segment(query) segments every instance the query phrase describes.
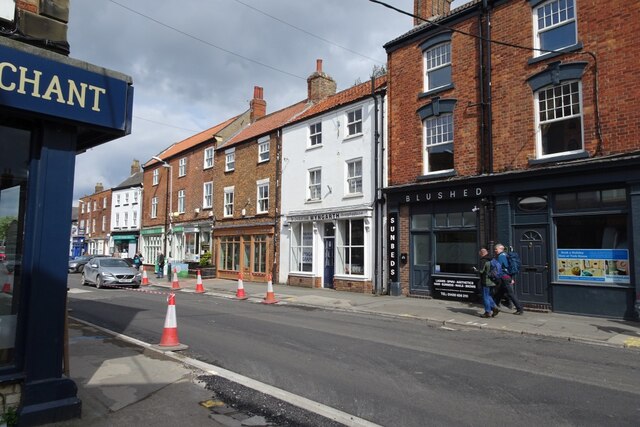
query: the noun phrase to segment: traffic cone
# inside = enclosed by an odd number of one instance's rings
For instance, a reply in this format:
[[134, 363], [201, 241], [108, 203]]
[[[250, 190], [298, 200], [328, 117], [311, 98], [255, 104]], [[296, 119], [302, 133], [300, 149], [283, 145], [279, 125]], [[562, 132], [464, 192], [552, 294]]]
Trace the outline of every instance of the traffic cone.
[[274, 304], [279, 302], [279, 301], [275, 299], [275, 296], [272, 283], [272, 275], [268, 273], [268, 281], [267, 292], [266, 296], [263, 300], [262, 303], [267, 304]]
[[12, 272], [7, 272], [7, 276], [2, 288], [2, 293], [12, 293], [12, 283], [13, 281], [11, 275], [12, 277]]
[[248, 298], [245, 293], [245, 291], [243, 285], [243, 276], [242, 272], [238, 272], [238, 286], [236, 296], [236, 298], [241, 300], [245, 300]]
[[144, 266], [142, 266], [142, 280], [141, 284], [144, 286], [150, 285], [149, 284], [149, 282], [147, 274]]
[[177, 273], [177, 269], [175, 267], [173, 271], [172, 288], [170, 289], [175, 290], [180, 290], [181, 288], [178, 279]]
[[205, 291], [204, 287], [203, 286], [201, 274], [200, 270], [197, 270], [197, 275], [196, 288], [195, 293], [204, 293]]
[[167, 350], [183, 350], [189, 347], [179, 343], [177, 325], [177, 321], [175, 303], [175, 293], [170, 293], [167, 299], [168, 305], [165, 321], [162, 337], [158, 347]]

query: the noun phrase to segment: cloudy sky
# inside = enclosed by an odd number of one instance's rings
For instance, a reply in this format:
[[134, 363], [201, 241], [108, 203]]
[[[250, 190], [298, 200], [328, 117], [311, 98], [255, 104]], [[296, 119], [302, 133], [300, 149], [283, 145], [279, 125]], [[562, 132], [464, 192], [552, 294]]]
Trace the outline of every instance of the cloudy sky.
[[[306, 98], [306, 78], [315, 71], [316, 59], [323, 59], [323, 70], [335, 79], [340, 90], [350, 87], [357, 81], [367, 81], [374, 66], [385, 65], [384, 44], [411, 29], [413, 19], [367, 0], [191, 0], [169, 1], [145, 0], [73, 0], [70, 5], [68, 38], [71, 48], [71, 57], [130, 75], [135, 87], [132, 134], [77, 155], [75, 173], [74, 206], [79, 197], [93, 193], [96, 182], [102, 182], [106, 188], [115, 186], [129, 177], [131, 161], [136, 158], [143, 163], [170, 145], [217, 124], [248, 109], [254, 86], [263, 86], [268, 114]], [[414, 0], [387, 0], [396, 7], [412, 13]], [[464, 4], [467, 0], [455, 0], [452, 7]]]

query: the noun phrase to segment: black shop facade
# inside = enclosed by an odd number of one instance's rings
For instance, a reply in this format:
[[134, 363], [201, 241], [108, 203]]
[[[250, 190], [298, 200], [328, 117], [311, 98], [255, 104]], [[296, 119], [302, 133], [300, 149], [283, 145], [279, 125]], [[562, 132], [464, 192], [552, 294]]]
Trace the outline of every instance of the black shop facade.
[[529, 309], [615, 318], [636, 319], [640, 300], [634, 273], [640, 266], [634, 255], [640, 248], [633, 237], [640, 236], [640, 154], [566, 163], [542, 169], [420, 183], [387, 188], [387, 265], [389, 288], [402, 295], [480, 302], [480, 283], [472, 268], [478, 265], [478, 249], [486, 246], [492, 254], [494, 245], [499, 242], [511, 247], [521, 255], [522, 267], [517, 279], [516, 292], [521, 302]]

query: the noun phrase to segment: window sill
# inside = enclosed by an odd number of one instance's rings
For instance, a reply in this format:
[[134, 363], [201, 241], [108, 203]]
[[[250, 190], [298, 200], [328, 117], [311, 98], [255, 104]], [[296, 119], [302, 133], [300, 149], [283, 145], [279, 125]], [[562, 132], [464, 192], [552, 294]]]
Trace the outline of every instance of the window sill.
[[454, 84], [450, 82], [450, 84], [436, 88], [423, 92], [419, 93], [418, 95], [418, 99], [421, 99], [429, 97], [448, 90], [453, 89], [455, 88]]
[[234, 169], [229, 169], [231, 170], [226, 170], [223, 172], [228, 173], [233, 172], [236, 170]]
[[269, 162], [270, 159], [267, 159], [263, 160], [258, 160], [257, 164], [260, 164]]
[[350, 199], [361, 198], [364, 196], [363, 193], [355, 193], [351, 194], [345, 194], [343, 197], [343, 199]]
[[334, 274], [334, 279], [339, 279], [355, 281], [365, 281], [369, 280], [367, 277], [362, 274], [353, 274], [355, 275], [344, 273], [340, 273], [342, 274]]
[[424, 175], [418, 176], [417, 179], [419, 181], [423, 181], [440, 178], [447, 177], [457, 176], [457, 173], [454, 168], [454, 170], [449, 170], [438, 172], [428, 173]]
[[564, 54], [580, 50], [584, 47], [581, 41], [575, 44], [561, 49], [555, 52], [542, 54], [542, 55], [532, 58], [527, 61], [528, 65], [532, 65], [552, 58], [555, 58]]
[[203, 166], [203, 170], [213, 169], [211, 168], [213, 168], [213, 164], [212, 166]]
[[305, 204], [315, 204], [320, 203], [323, 201], [319, 199], [309, 199], [305, 201]]
[[306, 151], [309, 151], [321, 148], [323, 147], [323, 144], [315, 144], [317, 145], [313, 145], [307, 146]]
[[582, 152], [575, 153], [558, 155], [550, 157], [546, 157], [537, 159], [531, 159], [527, 162], [530, 166], [542, 164], [556, 163], [557, 162], [574, 160], [581, 159], [589, 158], [589, 153], [585, 151], [580, 151]]
[[265, 212], [256, 212], [256, 216], [264, 216], [268, 215], [268, 211], [263, 211]]
[[362, 132], [359, 133], [346, 136], [343, 138], [343, 142], [344, 142], [364, 136]]

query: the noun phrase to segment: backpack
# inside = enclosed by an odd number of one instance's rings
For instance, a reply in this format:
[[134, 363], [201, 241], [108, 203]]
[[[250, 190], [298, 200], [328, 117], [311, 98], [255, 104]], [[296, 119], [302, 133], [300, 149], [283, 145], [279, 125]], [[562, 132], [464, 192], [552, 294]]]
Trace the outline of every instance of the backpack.
[[521, 268], [521, 261], [520, 257], [518, 253], [511, 250], [505, 253], [507, 258], [508, 264], [507, 274], [511, 276], [519, 273]]
[[500, 262], [495, 258], [493, 258], [490, 262], [490, 269], [488, 275], [489, 278], [495, 283], [499, 283], [503, 275], [502, 266]]

